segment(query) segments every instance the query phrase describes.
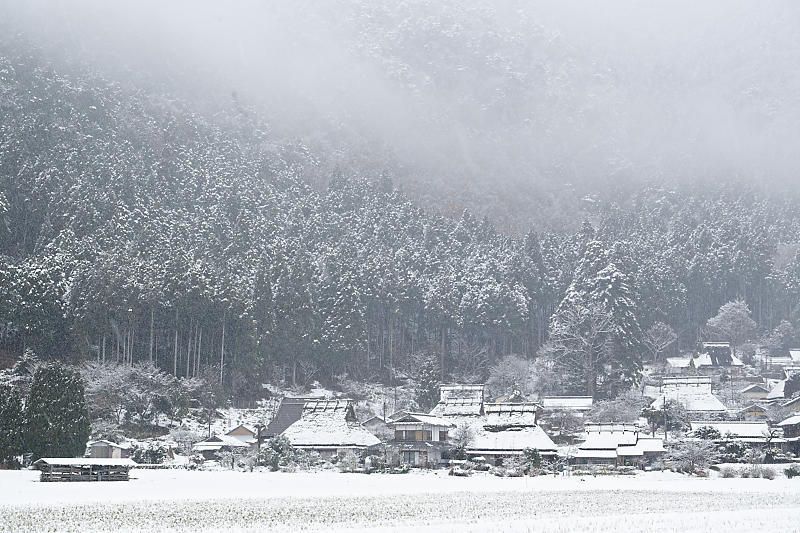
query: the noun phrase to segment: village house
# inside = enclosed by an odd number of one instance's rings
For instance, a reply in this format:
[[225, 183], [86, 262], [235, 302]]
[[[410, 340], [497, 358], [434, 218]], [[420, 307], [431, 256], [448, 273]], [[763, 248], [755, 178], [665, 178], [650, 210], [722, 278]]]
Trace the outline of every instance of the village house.
[[130, 446], [126, 444], [119, 444], [106, 440], [96, 440], [87, 442], [87, 447], [85, 457], [90, 458], [124, 459], [130, 457]]
[[192, 452], [201, 454], [207, 460], [215, 460], [219, 458], [218, 454], [226, 452], [239, 453], [244, 453], [250, 448], [250, 444], [244, 442], [237, 438], [225, 435], [214, 435], [202, 441], [195, 443], [192, 447]]
[[711, 377], [703, 376], [688, 376], [684, 377], [664, 377], [662, 383], [658, 397], [651, 404], [651, 409], [661, 409], [669, 401], [675, 401], [683, 405], [689, 414], [701, 418], [724, 414], [728, 410], [725, 406], [712, 392], [712, 382]]
[[394, 436], [388, 443], [403, 463], [413, 466], [433, 467], [443, 462], [443, 453], [449, 450], [449, 433], [454, 427], [453, 422], [429, 414], [408, 412], [399, 418], [388, 422], [388, 427], [393, 430]]
[[351, 451], [359, 453], [369, 447], [379, 443], [379, 439], [360, 424], [356, 417], [352, 399], [327, 400], [316, 399], [305, 402], [299, 419], [284, 430], [282, 435], [286, 437], [296, 449], [318, 452], [322, 458], [327, 459]]
[[240, 425], [225, 433], [226, 436], [235, 438], [246, 444], [251, 446], [256, 444], [257, 431], [253, 428], [245, 425]]
[[575, 464], [586, 465], [631, 466], [642, 468], [652, 465], [655, 460], [665, 452], [662, 438], [640, 436], [638, 428], [634, 425], [624, 424], [588, 424], [586, 428], [583, 442], [579, 446], [572, 459]]
[[800, 455], [800, 412], [796, 412], [776, 425], [783, 430], [783, 436], [787, 442], [788, 450], [796, 454]]
[[555, 411], [569, 411], [579, 416], [582, 416], [593, 408], [593, 398], [590, 396], [544, 396], [538, 401], [542, 408], [542, 416], [546, 416]]
[[769, 389], [763, 385], [759, 384], [752, 384], [739, 391], [741, 395], [745, 398], [749, 400], [765, 400], [769, 392]]
[[735, 442], [742, 443], [750, 447], [770, 447], [782, 449], [786, 448], [786, 440], [778, 436], [778, 431], [770, 428], [767, 422], [753, 421], [711, 421], [695, 420], [690, 422], [691, 432], [693, 433], [702, 428], [711, 428], [717, 431], [721, 436], [718, 442]]
[[794, 349], [779, 355], [763, 354], [762, 361], [767, 369], [783, 369], [787, 367], [800, 367], [800, 349]]
[[768, 419], [768, 412], [766, 408], [758, 404], [753, 403], [741, 409], [736, 410], [732, 413], [737, 419], [747, 421], [764, 421]]
[[321, 399], [320, 397], [284, 397], [281, 400], [274, 416], [267, 426], [262, 429], [261, 434], [262, 443], [265, 440], [270, 439], [282, 434], [289, 426], [299, 420], [306, 402]]
[[385, 420], [378, 416], [374, 416], [362, 423], [362, 426], [382, 441], [387, 441], [392, 438], [393, 432], [388, 424], [391, 420]]
[[536, 449], [542, 457], [553, 457], [556, 453], [556, 446], [549, 437], [537, 424], [537, 414], [541, 408], [539, 404], [530, 402], [522, 403], [484, 403], [484, 385], [441, 385], [440, 390], [440, 401], [433, 409], [430, 414], [445, 420], [455, 427], [455, 431], [464, 431], [471, 437], [466, 448], [468, 457], [484, 457], [490, 464], [499, 465], [507, 458], [522, 455], [524, 449]]
[[787, 409], [791, 411], [800, 411], [800, 395], [799, 395], [787, 400], [780, 404], [782, 408]]

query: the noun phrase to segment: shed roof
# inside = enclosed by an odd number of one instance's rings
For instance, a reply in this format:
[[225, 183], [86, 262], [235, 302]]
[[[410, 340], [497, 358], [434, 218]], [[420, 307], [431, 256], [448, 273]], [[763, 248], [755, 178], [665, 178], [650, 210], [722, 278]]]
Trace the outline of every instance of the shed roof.
[[789, 417], [777, 424], [777, 425], [781, 427], [792, 426], [800, 424], [800, 413], [795, 413]]
[[123, 459], [101, 458], [42, 458], [32, 463], [35, 465], [45, 464], [53, 466], [125, 466], [134, 467], [138, 464], [128, 458]]

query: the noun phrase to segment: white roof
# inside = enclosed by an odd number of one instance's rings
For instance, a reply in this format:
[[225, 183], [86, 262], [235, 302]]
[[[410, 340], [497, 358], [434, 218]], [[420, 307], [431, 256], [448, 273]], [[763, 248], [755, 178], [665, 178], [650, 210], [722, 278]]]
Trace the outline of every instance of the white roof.
[[587, 432], [584, 442], [579, 445], [579, 449], [590, 449], [594, 450], [607, 449], [615, 449], [621, 445], [634, 445], [637, 440], [637, 433], [633, 431], [618, 431], [614, 432], [608, 431], [600, 432]]
[[194, 444], [192, 448], [193, 451], [201, 451], [218, 450], [224, 447], [235, 447], [239, 448], [246, 447], [250, 445], [240, 439], [226, 435], [215, 435], [205, 440]]
[[710, 427], [716, 429], [723, 437], [729, 434], [736, 438], [749, 438], [764, 439], [765, 435], [769, 434], [769, 425], [765, 422], [729, 421], [722, 422], [710, 421], [690, 421], [691, 431], [695, 431], [702, 427]]
[[573, 457], [578, 458], [590, 458], [613, 459], [617, 459], [617, 453], [616, 449], [607, 450], [605, 449], [578, 449], [575, 453]]
[[791, 426], [795, 425], [800, 424], [800, 413], [796, 413], [791, 416], [787, 418], [776, 425], [783, 427], [784, 426]]
[[800, 349], [796, 349], [794, 350], [789, 350], [789, 352], [791, 359], [794, 364], [800, 364]]
[[663, 407], [666, 395], [666, 401], [675, 400], [686, 408], [687, 411], [704, 412], [723, 412], [727, 410], [725, 406], [717, 397], [710, 393], [699, 393], [695, 394], [687, 393], [681, 393], [677, 391], [670, 391], [669, 393], [660, 395], [657, 399], [652, 402], [651, 408], [656, 409], [660, 409]]
[[107, 446], [119, 448], [124, 449], [129, 449], [131, 445], [127, 444], [118, 444], [111, 441], [101, 439], [87, 442], [87, 447], [98, 446]]
[[344, 410], [341, 406], [329, 405], [325, 406], [319, 405], [311, 409], [304, 409], [301, 418], [292, 424], [282, 433], [294, 446], [303, 447], [365, 447], [380, 443], [379, 439], [362, 426], [354, 419], [349, 419], [352, 415], [352, 408], [349, 403]]
[[92, 465], [103, 466], [125, 466], [134, 467], [138, 464], [128, 458], [124, 459], [98, 458], [42, 458], [33, 463], [36, 464], [46, 464], [56, 466], [88, 466]]
[[435, 426], [453, 427], [453, 421], [438, 417], [429, 414], [408, 412], [398, 419], [388, 422], [387, 425], [391, 426], [395, 426], [407, 424], [418, 424], [420, 423]]
[[777, 399], [781, 399], [785, 397], [784, 391], [786, 382], [788, 380], [779, 380], [773, 387], [769, 392], [766, 397], [767, 400]]
[[474, 427], [475, 438], [469, 447], [470, 451], [483, 453], [507, 451], [520, 452], [527, 448], [548, 451], [556, 451], [556, 446], [545, 432], [539, 426], [519, 427], [512, 427], [497, 431], [486, 430], [484, 426], [480, 424]]
[[593, 404], [593, 400], [591, 396], [551, 396], [549, 397], [542, 397], [540, 401], [542, 407], [549, 409], [571, 409], [576, 410], [591, 409]]
[[764, 385], [758, 384], [752, 384], [742, 389], [738, 392], [743, 393], [749, 392], [755, 389], [758, 389], [762, 391], [766, 392], [770, 391]]

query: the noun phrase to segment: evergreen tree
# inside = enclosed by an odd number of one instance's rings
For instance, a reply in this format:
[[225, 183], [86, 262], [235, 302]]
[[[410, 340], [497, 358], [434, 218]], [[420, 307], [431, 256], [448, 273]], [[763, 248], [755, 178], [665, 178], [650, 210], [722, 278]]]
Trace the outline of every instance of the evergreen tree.
[[427, 358], [419, 368], [416, 377], [415, 403], [419, 409], [426, 412], [432, 409], [439, 402], [439, 370], [434, 358]]
[[57, 363], [51, 363], [37, 368], [33, 380], [25, 414], [24, 429], [25, 446], [35, 459], [43, 457], [68, 457], [83, 456], [90, 433], [90, 425], [83, 380], [79, 373], [71, 368]]
[[16, 466], [16, 457], [23, 453], [23, 403], [21, 394], [17, 388], [7, 385], [0, 385], [0, 464], [9, 467]]

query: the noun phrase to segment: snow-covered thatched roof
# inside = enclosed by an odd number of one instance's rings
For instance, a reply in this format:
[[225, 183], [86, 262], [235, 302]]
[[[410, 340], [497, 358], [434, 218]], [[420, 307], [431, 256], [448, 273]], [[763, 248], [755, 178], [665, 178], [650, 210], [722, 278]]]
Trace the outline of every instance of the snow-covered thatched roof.
[[380, 443], [379, 439], [358, 423], [354, 412], [352, 400], [314, 400], [307, 402], [302, 411], [300, 419], [293, 423], [282, 433], [295, 447], [365, 447]]
[[661, 409], [666, 401], [676, 401], [685, 407], [687, 411], [702, 412], [723, 412], [727, 410], [725, 406], [712, 392], [711, 378], [704, 376], [692, 376], [677, 378], [664, 378], [662, 383], [661, 392], [651, 405], [652, 409]]
[[462, 385], [440, 385], [440, 401], [432, 410], [430, 414], [436, 416], [459, 416], [466, 415], [479, 416], [483, 414], [484, 391], [484, 385], [474, 385], [470, 384]]

